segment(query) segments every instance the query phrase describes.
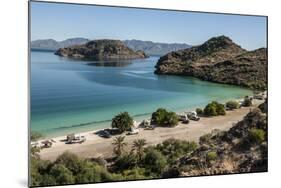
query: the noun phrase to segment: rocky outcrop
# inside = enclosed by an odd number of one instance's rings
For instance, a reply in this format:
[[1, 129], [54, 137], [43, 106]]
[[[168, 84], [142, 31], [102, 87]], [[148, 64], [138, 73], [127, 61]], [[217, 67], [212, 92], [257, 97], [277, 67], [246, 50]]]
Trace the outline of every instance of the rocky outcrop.
[[[262, 113], [260, 109], [257, 108], [248, 113], [243, 120], [234, 125], [229, 131], [223, 132], [216, 130], [200, 138], [200, 147], [190, 155], [181, 158], [178, 162], [178, 166], [181, 176], [195, 176], [202, 175], [225, 174], [233, 173], [254, 172], [262, 172], [267, 171], [267, 121], [266, 114]], [[265, 134], [262, 137], [261, 131]]]
[[155, 74], [164, 74], [181, 75], [192, 76], [203, 80], [221, 83], [237, 85], [254, 89], [267, 89], [267, 50], [263, 48], [252, 51], [247, 51], [236, 44], [229, 38], [225, 36], [221, 36], [212, 38], [203, 44], [199, 46], [194, 47], [169, 53], [159, 59], [155, 67]]
[[65, 57], [81, 59], [98, 60], [119, 60], [130, 59], [145, 58], [148, 56], [142, 51], [135, 51], [127, 47], [122, 41], [116, 40], [94, 40], [82, 45], [77, 45], [64, 48], [61, 48], [55, 52], [55, 54], [61, 56]]

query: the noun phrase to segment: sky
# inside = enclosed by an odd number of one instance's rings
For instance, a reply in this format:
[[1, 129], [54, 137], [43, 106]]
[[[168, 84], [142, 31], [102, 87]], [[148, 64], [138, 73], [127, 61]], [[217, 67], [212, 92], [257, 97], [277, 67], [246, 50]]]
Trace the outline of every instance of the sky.
[[210, 38], [216, 36], [224, 35], [230, 37], [232, 40], [246, 49], [251, 50], [263, 47], [266, 47], [267, 34], [266, 25], [266, 17], [258, 16], [248, 16], [204, 13], [143, 9], [96, 6], [37, 2], [31, 2], [30, 8], [31, 14], [31, 40], [44, 39], [53, 39], [60, 41], [67, 39], [67, 38], [80, 37], [91, 39], [117, 39], [121, 40], [134, 39], [170, 43], [186, 43], [192, 45], [197, 45], [201, 44]]

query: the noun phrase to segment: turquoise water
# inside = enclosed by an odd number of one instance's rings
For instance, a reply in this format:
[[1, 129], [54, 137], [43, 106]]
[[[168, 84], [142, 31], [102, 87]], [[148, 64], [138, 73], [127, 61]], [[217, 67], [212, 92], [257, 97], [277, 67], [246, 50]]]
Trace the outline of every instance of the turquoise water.
[[170, 110], [179, 111], [201, 107], [210, 101], [214, 100], [223, 101], [230, 99], [239, 98], [253, 93], [249, 90], [237, 87], [201, 81], [193, 78], [187, 77], [156, 75], [153, 73], [155, 65], [159, 57], [153, 56], [144, 60], [137, 60], [122, 62], [111, 62], [106, 66], [102, 66], [104, 62], [81, 62], [59, 57], [50, 52], [31, 51], [31, 130], [40, 132], [49, 137], [67, 134], [67, 133], [93, 130], [110, 126], [111, 119], [117, 114], [122, 111], [128, 111], [135, 119], [140, 120], [148, 116], [159, 107], [164, 107]]

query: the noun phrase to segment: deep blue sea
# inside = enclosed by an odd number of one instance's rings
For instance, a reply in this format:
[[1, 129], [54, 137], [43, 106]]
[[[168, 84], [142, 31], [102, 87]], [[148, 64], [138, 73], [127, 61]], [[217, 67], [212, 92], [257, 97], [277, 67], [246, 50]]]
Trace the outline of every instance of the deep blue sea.
[[68, 133], [93, 130], [110, 126], [111, 120], [118, 113], [124, 111], [128, 111], [137, 121], [147, 117], [158, 108], [163, 107], [175, 111], [181, 111], [205, 106], [209, 102], [213, 100], [224, 101], [250, 95], [252, 91], [238, 87], [201, 81], [191, 77], [156, 75], [154, 73], [154, 67], [159, 57], [153, 56], [146, 59], [117, 62], [91, 62], [72, 60], [54, 55], [54, 52], [31, 51], [31, 130], [40, 132], [49, 137], [63, 135]]

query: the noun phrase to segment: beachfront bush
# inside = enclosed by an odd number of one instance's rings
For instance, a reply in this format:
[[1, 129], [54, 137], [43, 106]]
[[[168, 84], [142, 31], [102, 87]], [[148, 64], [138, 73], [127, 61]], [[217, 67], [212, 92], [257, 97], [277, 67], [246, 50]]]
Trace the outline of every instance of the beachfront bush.
[[146, 151], [146, 154], [144, 158], [144, 164], [146, 168], [146, 169], [150, 169], [152, 172], [160, 174], [164, 169], [167, 164], [166, 158], [158, 151], [154, 149], [150, 148], [150, 149]]
[[208, 104], [204, 109], [204, 114], [207, 116], [217, 116], [218, 115], [216, 111], [216, 107], [214, 105], [210, 104]]
[[198, 115], [202, 115], [203, 113], [203, 112], [202, 108], [196, 108], [196, 112]]
[[123, 112], [115, 116], [112, 120], [112, 125], [111, 123], [112, 128], [117, 128], [121, 134], [122, 133], [125, 131], [129, 131], [133, 125], [133, 119], [129, 114], [128, 112]]
[[217, 153], [215, 151], [211, 151], [209, 152], [208, 152], [206, 156], [206, 160], [209, 162], [213, 161], [217, 159]]
[[251, 130], [250, 128], [249, 135], [249, 139], [250, 143], [258, 144], [262, 143], [265, 139], [265, 131], [261, 129], [252, 128]]
[[243, 106], [247, 107], [252, 106], [252, 101], [247, 95], [244, 99], [243, 104]]
[[226, 103], [226, 107], [231, 110], [239, 108], [239, 103], [236, 101], [229, 101]]
[[176, 126], [178, 123], [178, 117], [176, 113], [174, 112], [169, 112], [165, 109], [164, 108], [160, 108], [155, 112], [153, 112], [151, 120], [152, 124], [156, 124], [157, 126], [172, 127]]
[[30, 137], [31, 141], [36, 141], [40, 139], [41, 138], [43, 138], [43, 135], [41, 133], [33, 131], [31, 131]]
[[62, 164], [56, 164], [51, 168], [50, 173], [55, 179], [57, 184], [72, 184], [76, 181], [75, 180], [71, 171]]
[[204, 115], [209, 116], [225, 115], [226, 114], [224, 105], [215, 101], [210, 102], [212, 103], [207, 104], [205, 108], [204, 109]]

